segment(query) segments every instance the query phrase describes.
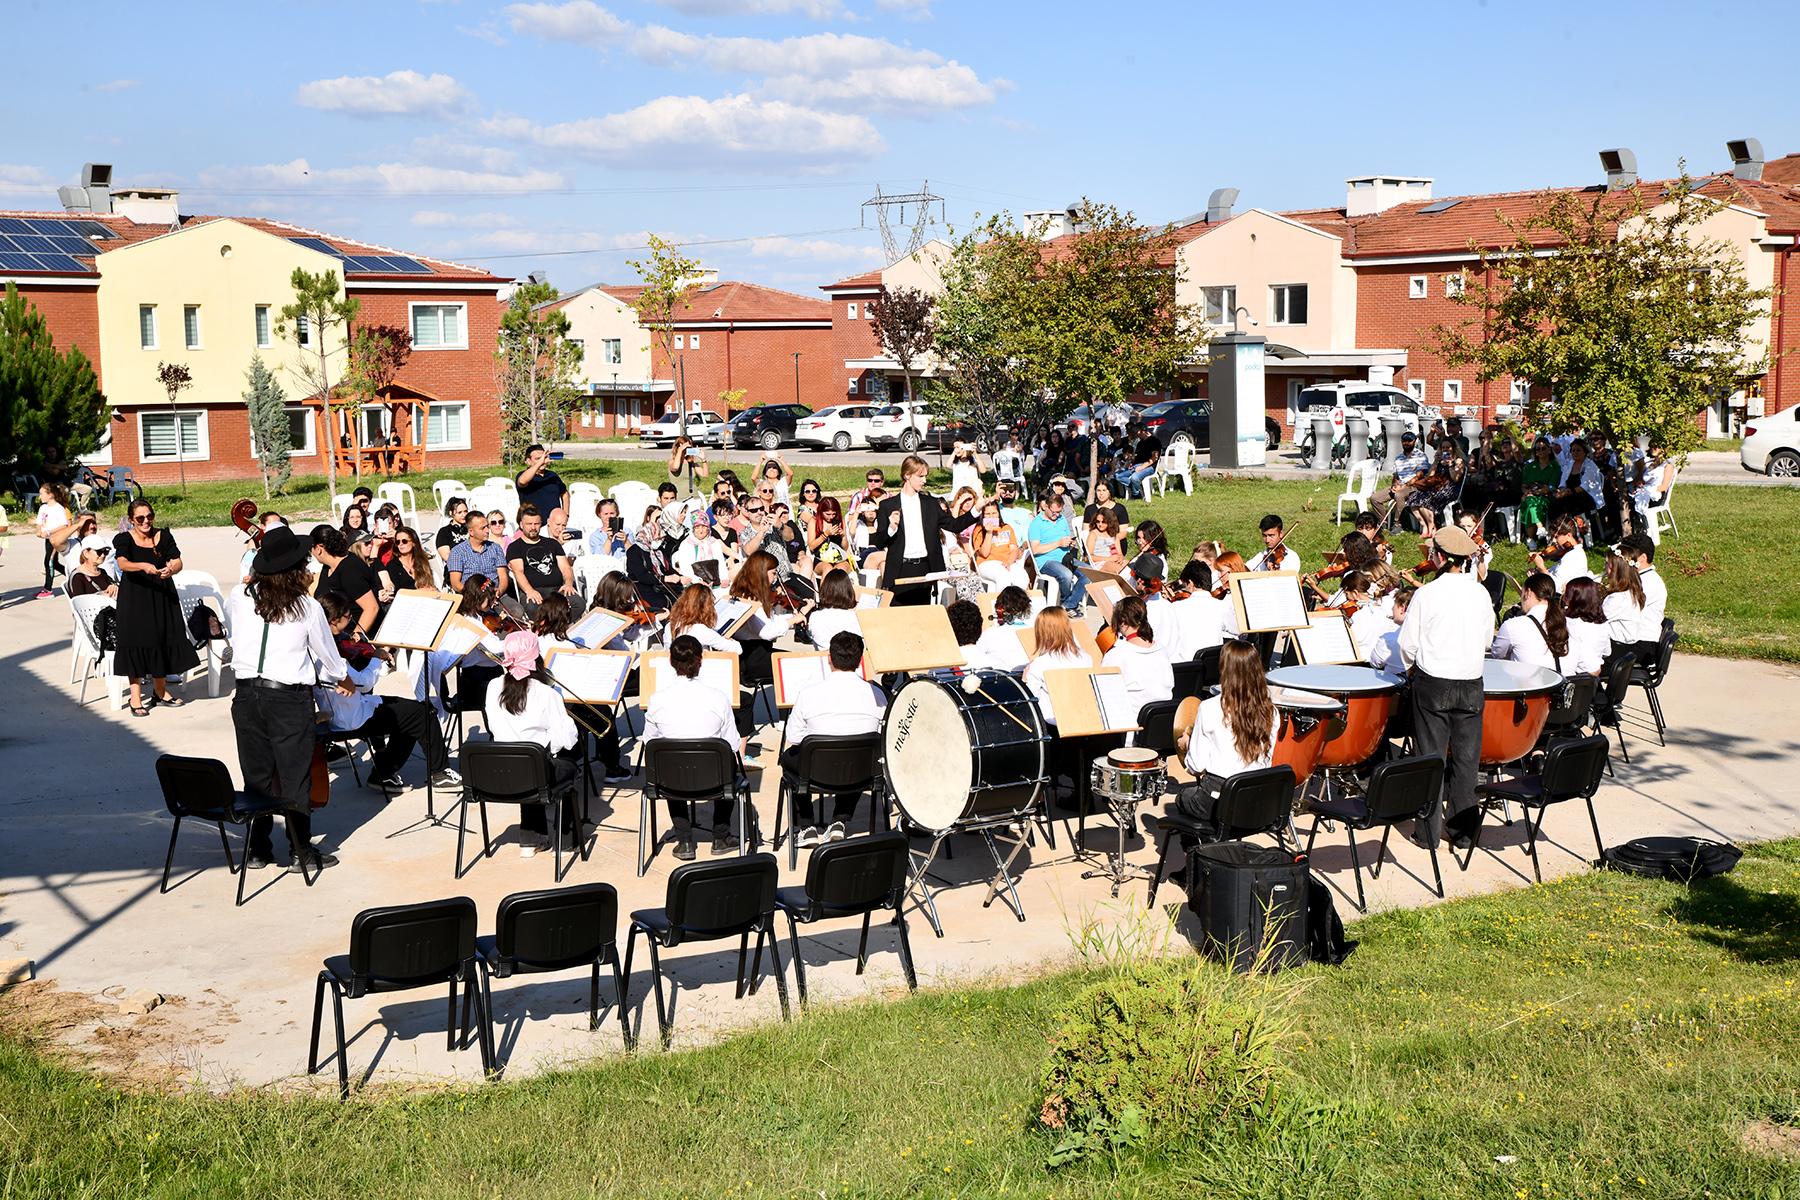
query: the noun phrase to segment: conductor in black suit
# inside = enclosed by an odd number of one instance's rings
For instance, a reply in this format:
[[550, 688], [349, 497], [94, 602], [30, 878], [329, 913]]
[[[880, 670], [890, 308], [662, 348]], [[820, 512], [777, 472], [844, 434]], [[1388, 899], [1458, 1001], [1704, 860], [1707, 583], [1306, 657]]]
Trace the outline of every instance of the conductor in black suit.
[[895, 592], [894, 606], [930, 604], [935, 588], [930, 584], [897, 585], [895, 581], [945, 571], [941, 536], [945, 530], [957, 535], [977, 522], [975, 513], [953, 518], [939, 499], [923, 491], [929, 470], [926, 461], [911, 454], [901, 464], [902, 485], [898, 493], [881, 502], [877, 510], [872, 546], [883, 555], [881, 587]]

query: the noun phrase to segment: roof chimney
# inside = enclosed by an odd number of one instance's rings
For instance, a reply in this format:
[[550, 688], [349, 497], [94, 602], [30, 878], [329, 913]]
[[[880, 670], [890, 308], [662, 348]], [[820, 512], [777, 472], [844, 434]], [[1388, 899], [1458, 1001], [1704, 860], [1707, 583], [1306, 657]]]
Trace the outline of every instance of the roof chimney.
[[1071, 235], [1074, 231], [1073, 219], [1066, 210], [1039, 210], [1023, 213], [1024, 228], [1042, 238], [1049, 239]]
[[1763, 173], [1764, 153], [1759, 141], [1753, 138], [1727, 141], [1727, 148], [1734, 164], [1733, 173], [1737, 179], [1751, 181], [1760, 181]]
[[89, 163], [83, 165], [80, 186], [59, 188], [59, 199], [66, 211], [107, 214], [112, 210], [108, 193], [112, 176], [112, 165]]
[[179, 223], [177, 198], [179, 194], [177, 190], [154, 188], [125, 188], [110, 191], [111, 210], [114, 214], [124, 216], [138, 224], [166, 224], [173, 227]]
[[1218, 223], [1231, 218], [1233, 208], [1239, 196], [1239, 189], [1223, 187], [1214, 190], [1209, 197], [1206, 218], [1207, 223]]
[[1633, 187], [1638, 183], [1637, 167], [1635, 156], [1628, 148], [1616, 148], [1599, 151], [1599, 157], [1606, 174], [1606, 190], [1613, 191]]
[[1401, 203], [1430, 200], [1433, 180], [1429, 178], [1375, 175], [1347, 179], [1346, 215], [1352, 217], [1377, 213]]

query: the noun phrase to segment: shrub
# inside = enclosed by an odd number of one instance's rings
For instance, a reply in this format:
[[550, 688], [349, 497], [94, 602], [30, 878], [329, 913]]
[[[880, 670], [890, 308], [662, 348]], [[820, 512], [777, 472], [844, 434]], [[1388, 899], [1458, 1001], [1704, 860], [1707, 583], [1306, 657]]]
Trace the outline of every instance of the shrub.
[[1261, 1007], [1226, 993], [1234, 984], [1210, 979], [1204, 966], [1149, 962], [1085, 988], [1062, 1015], [1041, 1075], [1041, 1122], [1065, 1134], [1053, 1163], [1123, 1140], [1093, 1136], [1143, 1126], [1146, 1140], [1173, 1141], [1202, 1135], [1221, 1123], [1259, 1121], [1268, 1117], [1287, 1071], [1279, 1053], [1285, 1025]]

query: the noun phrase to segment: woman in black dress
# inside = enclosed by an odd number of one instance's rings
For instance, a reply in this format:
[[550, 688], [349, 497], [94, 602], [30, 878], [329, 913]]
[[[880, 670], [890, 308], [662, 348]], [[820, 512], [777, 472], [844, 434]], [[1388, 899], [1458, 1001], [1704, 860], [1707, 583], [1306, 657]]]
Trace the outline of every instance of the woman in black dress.
[[[128, 509], [129, 530], [114, 537], [114, 550], [121, 581], [117, 600], [115, 670], [129, 679], [131, 710], [135, 717], [147, 716], [152, 703], [180, 707], [185, 701], [169, 696], [165, 680], [171, 675], [180, 676], [200, 664], [184, 625], [174, 577], [182, 568], [180, 552], [170, 530], [154, 528], [154, 511], [148, 500], [133, 500]], [[142, 677], [151, 676], [155, 692], [150, 705], [145, 703], [141, 693]]]

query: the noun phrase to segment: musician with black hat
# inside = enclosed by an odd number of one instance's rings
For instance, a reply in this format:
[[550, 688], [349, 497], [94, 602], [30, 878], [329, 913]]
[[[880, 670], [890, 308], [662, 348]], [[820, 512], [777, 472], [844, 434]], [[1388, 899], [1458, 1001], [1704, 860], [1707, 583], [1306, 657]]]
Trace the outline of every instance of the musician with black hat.
[[[354, 691], [322, 606], [309, 594], [311, 545], [283, 524], [267, 531], [253, 560], [249, 582], [232, 590], [224, 604], [226, 620], [244, 651], [234, 659], [236, 682], [232, 712], [244, 791], [249, 795], [285, 799], [297, 807], [289, 823], [291, 872], [336, 865], [337, 859], [310, 846], [310, 794], [316, 719], [313, 686], [335, 686], [348, 695]], [[265, 868], [272, 860], [272, 816], [261, 816], [250, 825], [245, 868]]]

